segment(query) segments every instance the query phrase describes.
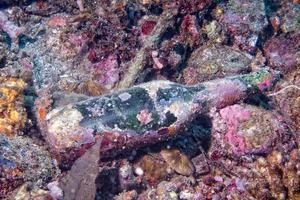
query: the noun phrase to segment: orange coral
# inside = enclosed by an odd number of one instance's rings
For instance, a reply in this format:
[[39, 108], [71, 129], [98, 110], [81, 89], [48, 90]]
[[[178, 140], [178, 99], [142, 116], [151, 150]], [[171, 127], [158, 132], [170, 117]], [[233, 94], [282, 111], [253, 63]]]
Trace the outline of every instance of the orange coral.
[[23, 90], [25, 89], [27, 85], [23, 80], [15, 78], [0, 77], [0, 133], [8, 135], [12, 135], [21, 129], [24, 128], [27, 117], [26, 112], [23, 106], [24, 101], [22, 94]]
[[38, 116], [40, 120], [44, 121], [46, 117], [47, 112], [46, 108], [43, 108], [43, 107], [39, 109], [38, 112]]

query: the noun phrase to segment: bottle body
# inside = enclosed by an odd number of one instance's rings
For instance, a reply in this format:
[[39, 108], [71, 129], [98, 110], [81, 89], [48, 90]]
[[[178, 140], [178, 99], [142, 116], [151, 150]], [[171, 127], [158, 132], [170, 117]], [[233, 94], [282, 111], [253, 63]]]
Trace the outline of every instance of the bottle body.
[[131, 138], [149, 135], [156, 135], [153, 133], [161, 133], [171, 129], [173, 133], [190, 119], [197, 109], [193, 101], [193, 97], [203, 89], [202, 87], [190, 87], [168, 81], [155, 81], [136, 86], [131, 88], [103, 96], [93, 98], [66, 106], [62, 108], [58, 108], [50, 112], [47, 116], [47, 136], [51, 142], [50, 143], [55, 144], [56, 148], [61, 149], [68, 148], [74, 146], [74, 138], [77, 138], [76, 144], [79, 145], [93, 142], [93, 136], [97, 134], [102, 135], [113, 134], [112, 138], [120, 136], [126, 141]]

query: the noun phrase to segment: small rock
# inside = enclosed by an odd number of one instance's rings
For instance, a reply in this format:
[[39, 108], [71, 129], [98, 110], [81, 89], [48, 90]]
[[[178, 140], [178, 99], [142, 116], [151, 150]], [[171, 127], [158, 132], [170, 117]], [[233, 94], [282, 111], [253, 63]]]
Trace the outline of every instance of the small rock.
[[57, 200], [50, 195], [48, 191], [44, 190], [41, 189], [36, 187], [32, 188], [27, 184], [25, 183], [19, 188], [16, 194], [14, 194], [13, 199], [16, 200], [32, 200], [30, 199], [37, 200]]
[[249, 69], [251, 61], [251, 56], [240, 51], [233, 49], [230, 47], [218, 45], [216, 46], [212, 45], [210, 46], [204, 46], [199, 48], [194, 51], [188, 61], [188, 65], [183, 74], [184, 82], [187, 84], [193, 84], [211, 79], [220, 78], [225, 76], [239, 74], [247, 72]]
[[1, 30], [2, 30], [8, 34], [11, 39], [14, 43], [17, 43], [18, 39], [20, 35], [25, 33], [26, 29], [25, 27], [20, 27], [13, 22], [9, 20], [8, 16], [7, 15], [4, 11], [0, 11], [0, 24]]
[[167, 181], [163, 181], [159, 183], [156, 190], [157, 198], [159, 200], [175, 200], [179, 199], [180, 190], [181, 191], [192, 188], [191, 187], [193, 183], [194, 185], [194, 179], [193, 181], [190, 177], [180, 176], [175, 176], [177, 177], [173, 177], [171, 180]]
[[286, 128], [285, 124], [281, 120], [281, 116], [273, 112], [269, 111], [250, 105], [233, 105], [220, 110], [221, 122], [219, 117], [214, 118], [213, 123], [213, 133], [213, 137], [216, 137], [212, 145], [211, 150], [216, 149], [216, 151], [222, 149], [229, 153], [230, 152], [234, 154], [235, 156], [240, 155], [244, 155], [248, 153], [263, 153], [269, 151], [272, 146], [275, 142], [281, 140], [277, 137], [288, 135], [286, 132]]
[[281, 36], [274, 37], [265, 43], [264, 48], [265, 54], [273, 68], [280, 70], [286, 73], [292, 71], [297, 68], [299, 64], [300, 48], [300, 35], [298, 35], [288, 38], [284, 35], [279, 35]]
[[283, 32], [288, 33], [295, 33], [300, 34], [300, 23], [298, 19], [300, 18], [300, 5], [298, 4], [294, 4], [290, 2], [285, 3], [287, 4], [282, 3], [282, 7], [280, 11], [279, 12], [282, 16], [283, 22], [281, 27], [282, 27]]
[[50, 183], [47, 186], [48, 190], [49, 188], [50, 194], [53, 198], [58, 200], [63, 199], [63, 190], [59, 187], [59, 183], [58, 181], [54, 181]]
[[194, 166], [187, 156], [182, 153], [178, 150], [174, 149], [169, 150], [167, 149], [160, 151], [160, 154], [171, 168], [178, 173], [182, 175], [189, 176], [193, 174], [195, 170]]
[[239, 0], [231, 0], [223, 5], [224, 13], [218, 17], [219, 24], [220, 23], [231, 37], [232, 37], [233, 43], [240, 47], [241, 49], [251, 53], [255, 52], [259, 35], [261, 35], [268, 24], [267, 19], [265, 13], [265, 4], [263, 0], [254, 1], [246, 0], [241, 1]]
[[135, 169], [135, 174], [139, 176], [143, 176], [144, 172], [142, 168], [138, 167]]
[[115, 200], [136, 200], [138, 196], [138, 193], [134, 190], [131, 191], [123, 192], [118, 195], [118, 196], [113, 199]]
[[207, 35], [209, 39], [215, 43], [220, 43], [222, 40], [221, 29], [221, 25], [215, 20], [214, 20], [208, 24], [204, 27], [204, 31]]
[[185, 191], [181, 191], [179, 195], [179, 198], [182, 199], [187, 200], [191, 200], [195, 199], [195, 197], [194, 199], [195, 195], [189, 191], [187, 190], [183, 190]]
[[116, 56], [110, 55], [109, 57], [97, 63], [93, 64], [94, 72], [94, 79], [96, 80], [107, 89], [111, 89], [114, 85], [119, 79], [119, 72], [117, 60]]
[[193, 47], [199, 40], [200, 36], [198, 24], [195, 16], [193, 15], [186, 15], [185, 17], [184, 15], [183, 21], [180, 28], [180, 33], [187, 42], [189, 45], [189, 46]]
[[178, 194], [176, 193], [177, 189], [175, 185], [172, 185], [172, 183], [169, 183], [165, 181], [164, 181], [160, 183], [157, 188], [157, 192], [158, 200], [178, 200]]
[[149, 35], [151, 33], [155, 26], [157, 22], [155, 21], [150, 20], [146, 20], [142, 25], [141, 27], [141, 31], [143, 35]]
[[32, 182], [34, 187], [43, 187], [51, 178], [56, 176], [60, 173], [59, 170], [51, 158], [49, 153], [42, 147], [36, 145], [34, 141], [28, 137], [22, 136], [7, 137], [3, 135], [0, 135], [0, 172], [1, 176], [0, 185], [0, 198], [4, 198], [8, 193], [12, 191], [17, 187], [26, 182]]
[[102, 142], [98, 140], [94, 145], [90, 148], [79, 158], [75, 162], [72, 166], [71, 170], [69, 170], [65, 177], [61, 180], [60, 184], [60, 188], [54, 187], [54, 188], [59, 195], [60, 189], [61, 187], [63, 191], [65, 200], [66, 199], [79, 200], [83, 199], [87, 200], [91, 200], [95, 199], [97, 187], [96, 184], [96, 179], [99, 173], [99, 167], [98, 162], [100, 158], [100, 152], [99, 150]]
[[[155, 184], [164, 179], [169, 173], [168, 167], [167, 163], [166, 163], [155, 158], [153, 156], [145, 155], [135, 164], [135, 168], [138, 173], [142, 174], [141, 172], [142, 172], [145, 179], [151, 183], [149, 184]], [[137, 169], [141, 169], [142, 170], [137, 170]]]
[[288, 123], [295, 127], [296, 129], [300, 130], [300, 90], [296, 88], [290, 88], [274, 96], [274, 101], [275, 105], [279, 107], [280, 111], [282, 112]]
[[130, 163], [125, 160], [125, 161], [122, 162], [122, 164], [119, 169], [119, 177], [118, 175], [119, 182], [119, 186], [121, 190], [127, 190], [134, 187], [137, 183], [134, 177], [132, 165], [131, 167]]
[[83, 94], [89, 96], [99, 96], [104, 94], [106, 90], [105, 89], [101, 84], [95, 81], [89, 80], [85, 81], [83, 81], [78, 84], [76, 88], [73, 89], [75, 90], [69, 90], [70, 92], [74, 92], [79, 94]]

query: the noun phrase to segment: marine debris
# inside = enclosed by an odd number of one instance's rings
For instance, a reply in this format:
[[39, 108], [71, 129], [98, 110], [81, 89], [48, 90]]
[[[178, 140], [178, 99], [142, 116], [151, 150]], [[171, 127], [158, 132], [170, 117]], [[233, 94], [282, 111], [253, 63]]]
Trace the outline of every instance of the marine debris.
[[[249, 74], [230, 77], [219, 79], [190, 86], [186, 86], [168, 81], [157, 81], [149, 82], [102, 96], [89, 98], [83, 101], [56, 108], [45, 114], [39, 116], [40, 124], [44, 127], [42, 131], [46, 139], [52, 148], [59, 154], [69, 154], [69, 150], [78, 150], [82, 147], [93, 143], [95, 135], [99, 134], [103, 136], [101, 148], [103, 157], [106, 151], [110, 150], [108, 155], [116, 154], [118, 151], [130, 148], [135, 148], [155, 143], [173, 135], [182, 128], [198, 114], [203, 114], [213, 108], [222, 108], [235, 103], [244, 99], [248, 96], [264, 90], [270, 87], [279, 78], [279, 74], [264, 69], [260, 71]], [[40, 109], [44, 109], [43, 105]]]

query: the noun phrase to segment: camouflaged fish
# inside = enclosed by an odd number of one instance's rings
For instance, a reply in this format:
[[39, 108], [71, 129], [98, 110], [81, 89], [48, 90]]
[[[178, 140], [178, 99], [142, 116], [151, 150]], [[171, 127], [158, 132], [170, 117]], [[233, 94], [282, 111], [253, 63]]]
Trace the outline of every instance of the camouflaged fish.
[[170, 137], [175, 134], [197, 115], [205, 113], [212, 107], [221, 108], [233, 104], [262, 89], [269, 88], [276, 79], [277, 76], [265, 69], [260, 71], [245, 75], [236, 76], [219, 79], [202, 83], [192, 86], [187, 86], [172, 82], [163, 80], [149, 82], [126, 89], [114, 92], [107, 95], [96, 97], [92, 97], [86, 100], [69, 104], [65, 106], [54, 109], [47, 114], [45, 118], [46, 130], [46, 139], [57, 152], [64, 152], [71, 149], [78, 149], [87, 144], [91, 144], [95, 142], [95, 136], [99, 135], [102, 139], [101, 152], [105, 155], [118, 152], [125, 149], [136, 148], [154, 143]]

